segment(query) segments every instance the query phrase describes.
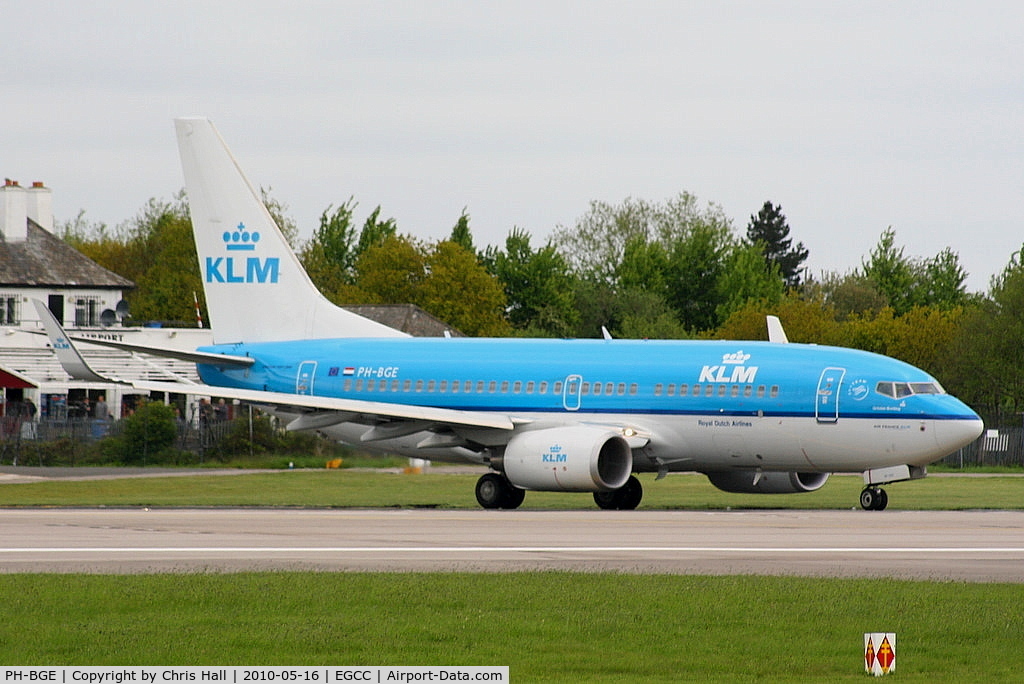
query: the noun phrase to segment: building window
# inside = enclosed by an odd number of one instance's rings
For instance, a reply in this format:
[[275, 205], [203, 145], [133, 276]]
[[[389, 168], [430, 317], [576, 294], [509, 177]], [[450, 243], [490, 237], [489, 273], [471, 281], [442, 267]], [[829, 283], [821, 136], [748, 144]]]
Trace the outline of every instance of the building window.
[[0, 294], [0, 325], [14, 326], [20, 324], [19, 305], [19, 300], [17, 296], [5, 294]]
[[75, 327], [93, 327], [99, 325], [98, 316], [98, 298], [94, 297], [81, 297], [75, 300]]

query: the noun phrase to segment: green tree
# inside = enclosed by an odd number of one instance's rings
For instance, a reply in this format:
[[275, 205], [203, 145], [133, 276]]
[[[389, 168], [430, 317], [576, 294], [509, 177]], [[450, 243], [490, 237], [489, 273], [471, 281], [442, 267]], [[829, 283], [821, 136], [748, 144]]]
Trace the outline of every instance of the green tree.
[[935, 306], [943, 310], [949, 310], [961, 306], [969, 299], [965, 286], [967, 274], [960, 264], [958, 255], [947, 247], [931, 259], [915, 259], [904, 256], [904, 248], [895, 246], [895, 232], [890, 226], [882, 233], [879, 242], [862, 265], [862, 274], [871, 281], [898, 315], [903, 315], [915, 306]]
[[858, 271], [853, 271], [841, 276], [834, 272], [824, 274], [821, 281], [804, 282], [804, 290], [819, 296], [834, 309], [838, 320], [846, 320], [855, 315], [876, 315], [889, 304], [886, 296], [881, 293], [873, 280]]
[[774, 265], [788, 287], [797, 287], [800, 283], [803, 262], [807, 259], [809, 252], [801, 242], [793, 246], [789, 227], [780, 205], [774, 205], [767, 200], [757, 214], [750, 217], [746, 235], [749, 242], [759, 247], [770, 270]]
[[736, 243], [730, 225], [717, 222], [702, 222], [692, 225], [686, 234], [670, 246], [666, 301], [675, 310], [680, 321], [686, 329], [693, 331], [711, 330], [720, 324], [719, 309], [727, 300], [728, 295], [724, 291], [720, 280], [726, 271], [729, 257]]
[[389, 218], [385, 220], [380, 219], [381, 208], [379, 204], [370, 214], [365, 221], [360, 234], [356, 252], [357, 256], [363, 253], [371, 247], [382, 245], [387, 239], [397, 236], [397, 224], [395, 218]]
[[473, 241], [469, 224], [469, 215], [465, 207], [453, 228], [448, 240], [459, 245], [468, 251], [475, 254], [476, 250]]
[[864, 276], [871, 280], [897, 314], [905, 313], [913, 306], [915, 297], [915, 269], [911, 260], [904, 256], [904, 248], [895, 246], [895, 230], [890, 226], [882, 234], [877, 245], [870, 253], [869, 258], [861, 263]]
[[579, 315], [575, 308], [573, 292], [576, 279], [569, 271], [566, 261], [551, 243], [537, 249], [531, 247], [531, 235], [523, 229], [513, 228], [506, 237], [504, 251], [491, 247], [486, 250], [482, 259], [489, 271], [495, 275], [502, 286], [507, 300], [507, 318], [516, 329], [537, 336], [571, 336], [579, 322]]
[[368, 298], [364, 303], [387, 304], [398, 304], [419, 303], [419, 289], [426, 275], [426, 267], [425, 258], [420, 248], [411, 237], [394, 235], [386, 237], [382, 242], [373, 245], [362, 251], [357, 260], [355, 284]]
[[[712, 328], [718, 323], [717, 310], [724, 300], [719, 282], [736, 241], [730, 221], [716, 204], [701, 208], [693, 194], [682, 193], [664, 203], [628, 199], [618, 206], [593, 201], [590, 211], [578, 220], [574, 229], [559, 228], [553, 239], [581, 279], [593, 283], [593, 287], [580, 289], [603, 293], [599, 302], [608, 294], [618, 296], [626, 290], [640, 290], [663, 299], [674, 312], [679, 323], [687, 330], [703, 330]], [[580, 311], [585, 329], [592, 325], [589, 315]], [[597, 310], [576, 297], [582, 306]]]
[[758, 301], [770, 305], [776, 304], [782, 299], [785, 288], [783, 280], [780, 276], [778, 263], [763, 260], [761, 246], [740, 244], [733, 247], [720, 277], [717, 282], [718, 293], [716, 298], [720, 303], [715, 310], [718, 321], [724, 321], [734, 312], [750, 301]]
[[820, 300], [790, 291], [778, 303], [768, 304], [762, 301], [751, 300], [733, 312], [723, 324], [709, 336], [718, 339], [753, 340], [768, 340], [766, 316], [770, 314], [779, 318], [791, 343], [802, 343], [843, 345], [843, 337], [840, 324], [836, 321], [834, 312], [829, 304]]
[[1019, 424], [1020, 414], [1024, 409], [1024, 256], [1024, 246], [1021, 251], [1015, 252], [1002, 272], [992, 278], [988, 297], [968, 303], [955, 343], [954, 351], [947, 359], [953, 375], [947, 387], [981, 413], [987, 422], [995, 426]]
[[431, 314], [448, 323], [469, 336], [487, 336], [491, 337], [507, 335], [510, 329], [504, 315], [506, 300], [500, 282], [479, 263], [475, 253], [452, 241], [441, 241], [425, 259], [427, 274], [414, 301]]
[[103, 451], [107, 456], [129, 465], [163, 462], [173, 459], [176, 454], [173, 445], [177, 437], [177, 429], [173, 407], [158, 402], [146, 402], [140, 404], [132, 415], [125, 420], [121, 434], [104, 440]]
[[922, 270], [921, 297], [926, 304], [933, 305], [943, 310], [949, 310], [964, 305], [968, 299], [965, 282], [968, 274], [959, 263], [959, 255], [947, 247], [936, 256], [924, 261]]
[[355, 263], [358, 256], [356, 231], [353, 221], [353, 212], [356, 204], [353, 197], [335, 209], [331, 204], [321, 214], [318, 228], [314, 232], [310, 240], [305, 243], [298, 255], [300, 261], [312, 281], [324, 295], [333, 300], [337, 300], [340, 292], [353, 283]]

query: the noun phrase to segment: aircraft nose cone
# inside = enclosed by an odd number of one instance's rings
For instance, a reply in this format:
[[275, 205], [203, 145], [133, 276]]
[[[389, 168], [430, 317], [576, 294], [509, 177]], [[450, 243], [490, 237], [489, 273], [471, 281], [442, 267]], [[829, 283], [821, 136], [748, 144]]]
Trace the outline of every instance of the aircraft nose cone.
[[945, 450], [947, 454], [966, 446], [979, 438], [984, 430], [984, 425], [980, 417], [974, 416], [974, 418], [967, 418], [954, 420], [936, 421], [935, 434], [937, 444]]

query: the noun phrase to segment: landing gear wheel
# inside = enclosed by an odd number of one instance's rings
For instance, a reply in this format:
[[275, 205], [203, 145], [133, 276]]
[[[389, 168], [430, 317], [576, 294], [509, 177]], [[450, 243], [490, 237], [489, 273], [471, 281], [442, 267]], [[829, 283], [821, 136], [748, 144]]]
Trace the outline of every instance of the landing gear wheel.
[[636, 477], [631, 475], [624, 486], [615, 490], [593, 493], [595, 503], [604, 510], [635, 510], [642, 500], [643, 492], [642, 485]]
[[864, 510], [875, 510], [879, 511], [883, 510], [887, 507], [888, 499], [887, 494], [884, 489], [877, 487], [867, 487], [860, 493], [860, 504]]
[[525, 491], [515, 487], [504, 477], [496, 473], [487, 473], [478, 480], [475, 491], [477, 501], [484, 509], [515, 509], [522, 503], [525, 497]]

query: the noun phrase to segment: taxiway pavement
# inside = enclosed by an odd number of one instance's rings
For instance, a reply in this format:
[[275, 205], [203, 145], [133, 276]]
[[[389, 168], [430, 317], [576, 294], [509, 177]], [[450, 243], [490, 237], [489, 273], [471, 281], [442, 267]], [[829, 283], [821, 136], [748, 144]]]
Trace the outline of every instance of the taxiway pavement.
[[917, 512], [813, 511], [504, 511], [240, 509], [61, 509], [0, 509], [0, 572], [226, 572], [256, 570], [513, 572], [530, 570], [607, 571], [636, 573], [793, 575], [827, 577], [884, 577], [982, 582], [1024, 582], [1024, 511]]

